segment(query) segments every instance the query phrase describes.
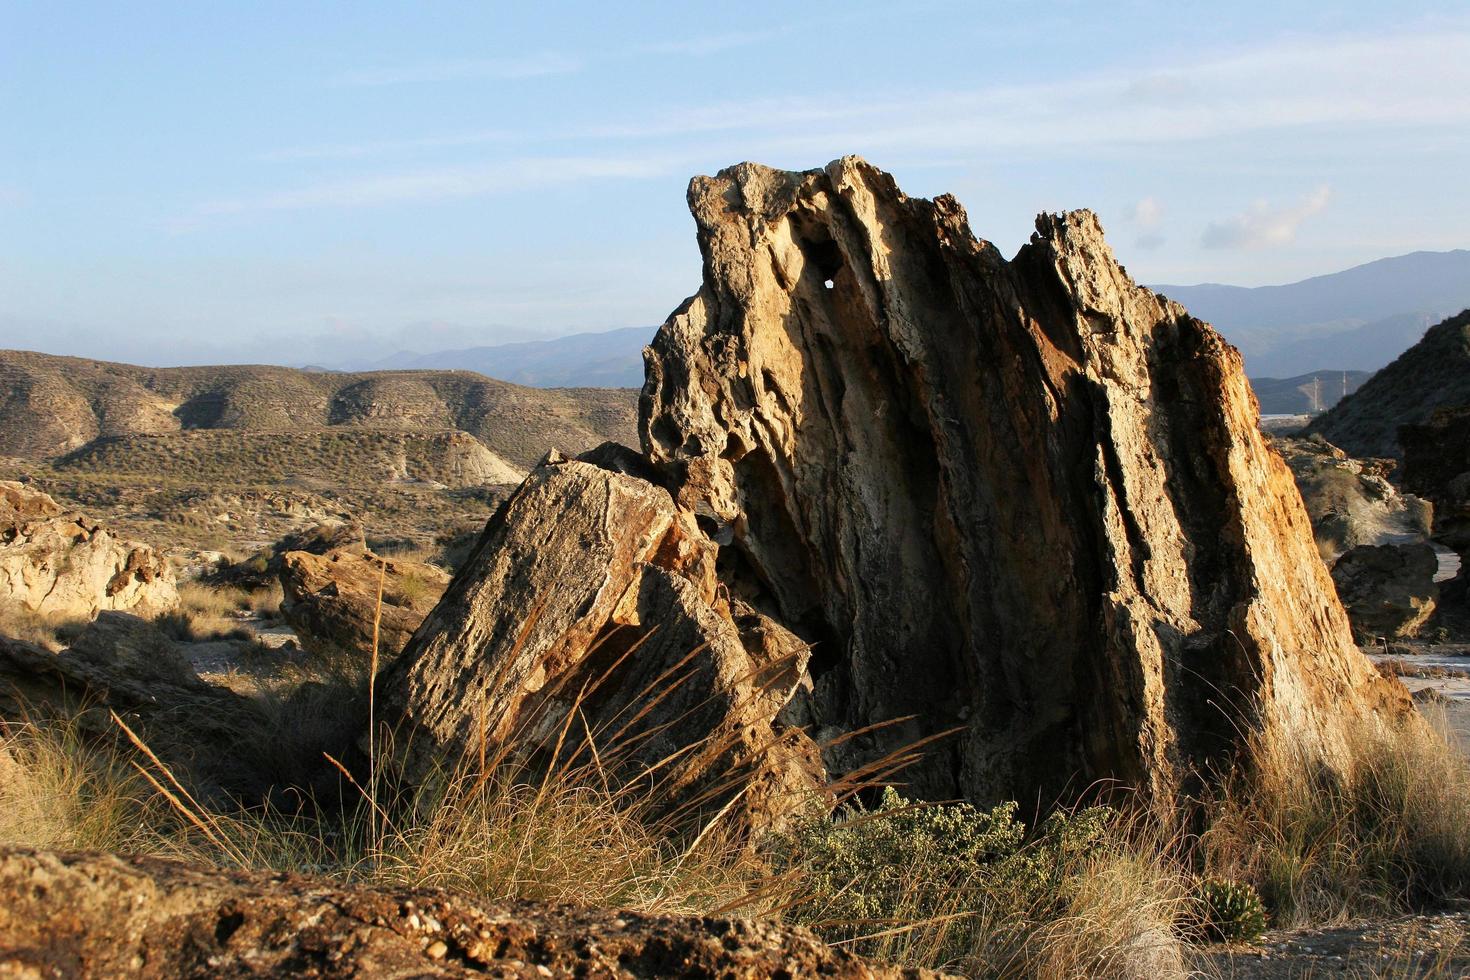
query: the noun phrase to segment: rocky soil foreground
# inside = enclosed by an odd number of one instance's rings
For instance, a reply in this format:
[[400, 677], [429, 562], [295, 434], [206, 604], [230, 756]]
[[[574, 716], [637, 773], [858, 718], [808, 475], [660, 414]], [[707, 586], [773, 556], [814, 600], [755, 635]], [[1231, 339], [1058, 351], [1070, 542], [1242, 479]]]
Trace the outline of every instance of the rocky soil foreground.
[[439, 891], [367, 889], [291, 875], [235, 874], [201, 870], [158, 859], [0, 849], [0, 977], [134, 976], [143, 978], [312, 976], [321, 977], [635, 977], [746, 978], [819, 976], [857, 980], [937, 976], [926, 971], [877, 967], [829, 948], [805, 931], [728, 919], [663, 917], [527, 904], [489, 907]]

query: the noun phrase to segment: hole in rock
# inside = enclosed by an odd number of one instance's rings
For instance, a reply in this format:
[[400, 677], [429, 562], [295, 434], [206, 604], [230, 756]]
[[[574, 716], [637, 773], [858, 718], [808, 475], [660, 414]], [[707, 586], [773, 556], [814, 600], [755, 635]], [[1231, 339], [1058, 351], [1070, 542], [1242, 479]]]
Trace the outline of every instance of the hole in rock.
[[834, 288], [834, 281], [831, 279], [827, 279], [824, 283], [825, 288], [830, 290]]

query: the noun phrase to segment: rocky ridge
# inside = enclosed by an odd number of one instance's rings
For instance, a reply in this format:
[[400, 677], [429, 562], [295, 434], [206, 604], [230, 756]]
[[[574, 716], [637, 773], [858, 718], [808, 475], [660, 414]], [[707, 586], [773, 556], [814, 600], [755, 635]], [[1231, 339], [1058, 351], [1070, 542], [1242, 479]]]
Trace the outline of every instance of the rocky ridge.
[[20, 351], [0, 351], [0, 455], [44, 461], [69, 454], [100, 438], [174, 435], [187, 430], [229, 430], [258, 433], [290, 433], [322, 428], [352, 427], [404, 431], [465, 431], [479, 440], [489, 451], [523, 470], [553, 446], [577, 453], [608, 439], [632, 439], [635, 415], [631, 393], [614, 389], [529, 389], [465, 371], [421, 371], [325, 373], [266, 366], [224, 366], [156, 369]]

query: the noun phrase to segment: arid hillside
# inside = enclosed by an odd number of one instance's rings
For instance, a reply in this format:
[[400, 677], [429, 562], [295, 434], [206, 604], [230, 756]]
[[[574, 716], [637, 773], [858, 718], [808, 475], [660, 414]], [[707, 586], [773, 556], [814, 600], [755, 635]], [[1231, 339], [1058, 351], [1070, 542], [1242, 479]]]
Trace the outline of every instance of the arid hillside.
[[1330, 410], [1312, 422], [1309, 428], [1357, 457], [1403, 457], [1398, 438], [1398, 427], [1425, 422], [1439, 408], [1470, 404], [1470, 309], [1429, 328], [1421, 340]]
[[519, 468], [529, 467], [552, 446], [577, 453], [606, 440], [635, 442], [636, 395], [620, 389], [529, 389], [464, 371], [407, 371], [359, 373], [324, 373], [269, 366], [222, 366], [157, 369], [22, 351], [0, 351], [0, 455], [47, 461], [72, 453], [101, 437], [164, 436], [187, 430], [220, 429], [278, 433], [342, 426], [419, 431], [464, 430], [478, 439], [487, 449]]

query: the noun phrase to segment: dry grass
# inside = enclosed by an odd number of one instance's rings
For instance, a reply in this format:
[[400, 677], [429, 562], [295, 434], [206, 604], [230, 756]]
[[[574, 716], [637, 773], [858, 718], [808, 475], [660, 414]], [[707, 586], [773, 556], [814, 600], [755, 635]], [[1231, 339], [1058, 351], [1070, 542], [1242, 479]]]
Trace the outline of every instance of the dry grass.
[[1212, 872], [1254, 884], [1273, 911], [1277, 926], [1322, 924], [1357, 915], [1373, 915], [1433, 905], [1470, 896], [1470, 836], [1464, 823], [1470, 811], [1470, 762], [1448, 739], [1442, 720], [1431, 717], [1431, 725], [1409, 725], [1394, 731], [1360, 728], [1353, 737], [1357, 769], [1346, 779], [1337, 779], [1298, 751], [1257, 738], [1252, 745], [1254, 765], [1231, 779], [1210, 807], [1209, 824], [1199, 843], [1203, 862]]
[[20, 723], [0, 723], [0, 842], [64, 849], [130, 851], [157, 851], [174, 831], [167, 807], [142, 777], [111, 748], [86, 741], [75, 722], [39, 721]]
[[238, 639], [251, 639], [252, 635], [240, 622], [242, 615], [253, 614], [265, 619], [278, 619], [283, 596], [279, 582], [253, 591], [231, 586], [213, 586], [196, 581], [182, 583], [178, 589], [180, 601], [177, 609], [156, 618], [155, 622], [167, 634], [178, 641], [191, 642], [225, 638]]

